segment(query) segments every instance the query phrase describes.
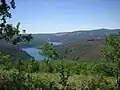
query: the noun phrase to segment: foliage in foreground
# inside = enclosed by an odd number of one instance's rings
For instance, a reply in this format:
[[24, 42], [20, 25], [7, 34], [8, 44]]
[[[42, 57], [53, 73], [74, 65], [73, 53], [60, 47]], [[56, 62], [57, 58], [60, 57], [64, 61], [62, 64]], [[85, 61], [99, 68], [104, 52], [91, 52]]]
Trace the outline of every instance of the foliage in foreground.
[[[114, 77], [114, 73], [113, 72], [109, 70], [109, 68], [113, 68], [114, 70], [114, 65], [108, 65], [104, 63], [101, 62], [101, 64], [94, 62], [80, 62], [76, 61], [58, 60], [50, 60], [46, 66], [46, 60], [41, 61], [37, 61], [31, 60], [27, 61], [21, 60], [13, 62], [5, 60], [7, 61], [3, 63], [0, 63], [0, 86], [1, 84], [0, 88], [4, 88], [14, 90], [15, 88], [18, 90], [19, 90], [20, 87], [21, 89], [22, 90], [37, 88], [41, 88], [44, 90], [52, 90], [50, 89], [57, 90], [97, 90], [98, 88], [101, 90], [115, 90], [116, 86], [115, 82], [115, 78], [110, 79], [110, 77]], [[0, 60], [3, 58], [7, 58], [7, 56], [5, 57], [2, 56]], [[109, 72], [109, 73], [107, 72], [108, 70]], [[102, 76], [104, 77], [99, 77]], [[0, 61], [2, 62], [4, 61]], [[109, 74], [110, 73], [112, 74]]]
[[103, 59], [108, 61], [116, 65], [114, 66], [115, 70], [112, 71], [115, 73], [115, 77], [117, 81], [117, 88], [120, 89], [120, 77], [119, 79], [120, 73], [119, 74], [120, 66], [120, 33], [116, 34], [112, 34], [107, 36], [104, 41], [104, 45], [102, 51], [102, 53]]
[[[13, 43], [11, 44], [15, 45], [21, 42], [30, 42], [32, 38], [31, 34], [26, 35], [24, 34], [24, 35], [20, 34], [19, 25], [20, 27], [20, 22], [18, 22], [18, 23], [15, 28], [12, 24], [7, 24], [7, 20], [8, 18], [12, 18], [12, 14], [10, 13], [11, 9], [15, 9], [16, 5], [15, 7], [15, 1], [13, 0], [7, 0], [9, 1], [5, 0], [0, 0], [0, 21], [1, 19], [0, 26], [0, 39], [3, 39], [9, 42], [9, 43]], [[24, 32], [25, 33], [26, 30], [23, 30], [23, 34]]]
[[[8, 89], [9, 87], [9, 90], [24, 90], [28, 89], [29, 90], [38, 88], [42, 88], [42, 90], [120, 90], [120, 70], [119, 53], [120, 53], [119, 49], [120, 41], [117, 39], [116, 38], [120, 35], [111, 35], [113, 36], [108, 36], [105, 40], [104, 47], [109, 47], [107, 48], [103, 48], [102, 53], [104, 55], [103, 58], [105, 61], [95, 62], [89, 62], [85, 61], [83, 62], [77, 61], [57, 60], [45, 60], [41, 61], [29, 60], [22, 60], [14, 61], [14, 62], [7, 60], [8, 56], [0, 56], [0, 82], [0, 89]], [[52, 46], [48, 44], [44, 44], [45, 46], [41, 48], [43, 49], [42, 54], [49, 57], [52, 55], [53, 55], [54, 48], [50, 47]], [[46, 45], [47, 45], [47, 50], [49, 50], [49, 52], [46, 51]], [[108, 61], [106, 62], [106, 60], [110, 60]], [[118, 48], [115, 47], [119, 46], [118, 47]], [[110, 56], [113, 55], [112, 57]]]
[[[56, 73], [58, 74], [53, 73], [55, 74], [41, 73], [34, 73], [30, 74], [23, 72], [19, 74], [20, 73], [16, 70], [5, 71], [1, 70], [0, 73], [0, 86], [1, 84], [0, 88], [8, 88], [12, 90], [16, 88], [18, 89], [21, 88], [21, 90], [24, 90], [32, 88], [47, 88], [43, 90], [50, 90], [50, 87], [55, 89], [52, 90], [80, 90], [80, 89], [83, 90], [98, 90], [96, 89], [105, 90], [115, 90], [115, 85], [111, 82], [105, 78], [96, 76], [93, 77], [93, 76], [88, 77], [84, 75], [77, 75], [71, 76], [67, 79], [67, 83], [63, 85], [60, 81], [61, 81], [61, 78], [58, 76], [62, 74]], [[78, 79], [80, 80], [77, 80]]]

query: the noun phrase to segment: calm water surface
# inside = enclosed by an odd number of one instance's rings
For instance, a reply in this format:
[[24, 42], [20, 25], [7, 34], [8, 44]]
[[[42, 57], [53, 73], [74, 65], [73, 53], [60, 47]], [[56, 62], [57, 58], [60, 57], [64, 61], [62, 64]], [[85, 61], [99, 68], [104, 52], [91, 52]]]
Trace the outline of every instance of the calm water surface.
[[[39, 55], [38, 51], [39, 50], [34, 47], [30, 48], [23, 48], [24, 52], [25, 51], [33, 57], [34, 57], [35, 60], [44, 60], [44, 56]], [[48, 43], [53, 43], [53, 45], [62, 45], [64, 43], [58, 42], [50, 42]]]
[[30, 55], [33, 57], [34, 57], [35, 60], [44, 60], [44, 57], [40, 55], [39, 55], [38, 51], [39, 50], [33, 47], [31, 48], [27, 48], [23, 49], [25, 51]]

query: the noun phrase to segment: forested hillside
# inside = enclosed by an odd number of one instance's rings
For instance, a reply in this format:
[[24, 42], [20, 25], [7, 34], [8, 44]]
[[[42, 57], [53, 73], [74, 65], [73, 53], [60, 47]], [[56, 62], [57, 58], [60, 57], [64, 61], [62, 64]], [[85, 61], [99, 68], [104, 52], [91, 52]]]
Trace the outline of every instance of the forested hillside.
[[[83, 31], [79, 31], [63, 33], [51, 34], [35, 34], [31, 35], [33, 36], [33, 41], [32, 39], [30, 43], [22, 43], [16, 46], [19, 46], [21, 48], [29, 48], [33, 47], [35, 48], [44, 43], [49, 41], [60, 42], [64, 44], [62, 46], [57, 46], [57, 51], [59, 52], [61, 56], [64, 56], [65, 54], [65, 49], [67, 48], [72, 49], [72, 52], [67, 55], [66, 59], [74, 59], [73, 57], [79, 58], [79, 60], [84, 59], [90, 60], [94, 59], [95, 60], [99, 60], [100, 58], [100, 47], [102, 46], [103, 42], [103, 41], [105, 37], [106, 36], [110, 34], [115, 34], [119, 32], [120, 30], [118, 29], [108, 30], [110, 29], [97, 29], [99, 30]], [[8, 49], [11, 54], [12, 47], [13, 48], [14, 48], [16, 47], [3, 40], [0, 40], [0, 44], [1, 50], [6, 52], [7, 48], [10, 48]], [[25, 55], [29, 57], [27, 53], [25, 54], [25, 52], [23, 51]], [[18, 54], [19, 52], [21, 53], [21, 51], [20, 50], [17, 50]], [[11, 47], [11, 50], [10, 49]]]

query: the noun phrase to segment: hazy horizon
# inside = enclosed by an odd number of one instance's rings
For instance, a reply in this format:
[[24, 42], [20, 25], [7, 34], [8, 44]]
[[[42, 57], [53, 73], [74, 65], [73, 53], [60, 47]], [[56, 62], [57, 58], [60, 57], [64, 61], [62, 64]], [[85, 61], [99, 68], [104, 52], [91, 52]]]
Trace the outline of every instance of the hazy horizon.
[[91, 31], [103, 29], [114, 30], [115, 30], [119, 29], [120, 31], [120, 28], [97, 28], [95, 29], [90, 29], [78, 30], [67, 31], [63, 31], [53, 32], [44, 32], [46, 33], [42, 32], [38, 32], [28, 33], [26, 34], [52, 34], [65, 33], [69, 32], [82, 31]]
[[16, 25], [18, 21], [19, 23], [20, 21], [21, 25], [20, 29], [26, 29], [27, 31], [27, 33], [51, 33], [64, 32], [68, 32], [80, 30], [91, 30], [103, 28], [112, 29], [119, 29], [120, 27], [119, 22], [120, 24], [120, 17], [119, 19], [120, 13], [120, 9], [119, 11], [120, 5], [120, 0], [35, 0], [37, 1], [29, 0], [15, 0], [16, 2], [16, 9], [14, 10], [12, 10], [12, 17], [8, 22], [13, 24]]

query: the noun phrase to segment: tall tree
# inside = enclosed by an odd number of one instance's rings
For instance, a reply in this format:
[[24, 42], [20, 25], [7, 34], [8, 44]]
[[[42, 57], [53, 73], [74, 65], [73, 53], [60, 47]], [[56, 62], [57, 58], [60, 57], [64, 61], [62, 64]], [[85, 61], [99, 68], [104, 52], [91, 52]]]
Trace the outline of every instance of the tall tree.
[[[20, 42], [29, 42], [32, 38], [31, 34], [23, 34], [25, 35], [21, 34], [20, 35], [20, 30], [19, 29], [20, 23], [18, 22], [19, 23], [15, 26], [17, 27], [13, 27], [13, 25], [11, 24], [7, 24], [7, 19], [12, 18], [12, 14], [10, 12], [11, 9], [15, 9], [16, 5], [15, 7], [15, 1], [14, 0], [10, 0], [8, 3], [6, 0], [1, 0], [0, 3], [0, 17], [1, 21], [0, 26], [0, 39], [4, 39], [9, 42], [15, 45]], [[24, 30], [23, 30], [24, 32], [26, 31]]]
[[112, 72], [116, 74], [116, 77], [115, 75], [117, 82], [117, 86], [118, 90], [120, 90], [120, 77], [119, 79], [120, 71], [120, 33], [117, 34], [112, 34], [107, 36], [104, 41], [104, 45], [102, 49], [102, 53], [103, 59], [111, 62], [114, 64], [115, 64], [114, 72]]
[[[20, 34], [19, 25], [20, 27], [20, 22], [18, 22], [18, 23], [15, 27], [11, 24], [9, 24], [7, 23], [7, 19], [12, 18], [12, 14], [10, 12], [11, 9], [15, 9], [16, 5], [15, 7], [15, 1], [13, 0], [7, 0], [9, 1], [5, 0], [0, 0], [0, 21], [1, 19], [0, 26], [0, 39], [3, 39], [10, 43], [13, 43], [11, 44], [16, 45], [21, 42], [29, 42], [32, 38], [31, 34]], [[23, 76], [22, 72], [20, 71], [24, 68], [22, 68], [23, 64], [21, 60], [18, 61], [19, 75], [18, 73], [19, 77]], [[21, 79], [20, 78], [19, 82], [23, 81]], [[19, 87], [19, 90], [20, 90], [21, 87]], [[25, 30], [22, 31], [25, 32]]]

